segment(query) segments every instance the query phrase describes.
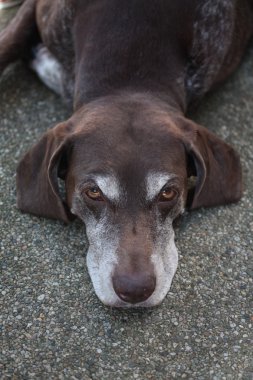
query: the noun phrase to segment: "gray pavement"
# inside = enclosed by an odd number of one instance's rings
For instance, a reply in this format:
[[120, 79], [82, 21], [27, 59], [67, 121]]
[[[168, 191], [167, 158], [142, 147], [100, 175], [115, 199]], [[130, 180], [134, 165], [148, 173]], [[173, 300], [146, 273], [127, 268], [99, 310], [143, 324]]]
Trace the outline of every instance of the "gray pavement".
[[[243, 63], [234, 76], [219, 90], [206, 99], [193, 118], [235, 146], [241, 155], [244, 172], [245, 192], [240, 204], [186, 213], [176, 227], [176, 239], [180, 254], [180, 264], [171, 290], [161, 307], [145, 310], [116, 310], [103, 306], [95, 295], [85, 266], [85, 250], [87, 245], [84, 226], [77, 221], [67, 227], [61, 223], [22, 214], [15, 208], [15, 169], [19, 159], [44, 131], [68, 115], [61, 100], [44, 87], [28, 69], [19, 62], [6, 71], [0, 82], [0, 242], [2, 266], [0, 288], [0, 321], [2, 337], [0, 355], [0, 379], [7, 379], [166, 379], [238, 379], [253, 380], [252, 343], [253, 314], [252, 309], [253, 239], [253, 45]], [[0, 29], [11, 13], [0, 13]]]

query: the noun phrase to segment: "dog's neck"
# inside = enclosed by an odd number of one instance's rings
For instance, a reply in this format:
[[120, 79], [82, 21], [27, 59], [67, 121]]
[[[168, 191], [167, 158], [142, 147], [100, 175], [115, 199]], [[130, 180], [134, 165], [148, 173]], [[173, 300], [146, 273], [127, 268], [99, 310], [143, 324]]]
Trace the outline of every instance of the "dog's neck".
[[[189, 32], [186, 26], [191, 23], [191, 16], [185, 14], [181, 17], [184, 24], [184, 33], [180, 32], [178, 27], [172, 26], [173, 15], [176, 11], [172, 5], [166, 7], [167, 14], [160, 14], [161, 21], [166, 25], [166, 31], [162, 28], [152, 28], [152, 22], [156, 22], [157, 16], [148, 21], [136, 5], [133, 11], [139, 14], [133, 18], [128, 15], [123, 3], [122, 9], [118, 10], [114, 2], [111, 7], [115, 7], [114, 12], [111, 8], [109, 14], [107, 9], [97, 9], [98, 5], [77, 14], [74, 28], [75, 54], [76, 63], [75, 70], [75, 78], [74, 107], [76, 111], [85, 104], [101, 96], [113, 95], [118, 92], [125, 92], [150, 93], [161, 98], [173, 107], [184, 113], [186, 109], [185, 72], [185, 66], [189, 37]], [[111, 16], [115, 12], [116, 16], [110, 21]]]

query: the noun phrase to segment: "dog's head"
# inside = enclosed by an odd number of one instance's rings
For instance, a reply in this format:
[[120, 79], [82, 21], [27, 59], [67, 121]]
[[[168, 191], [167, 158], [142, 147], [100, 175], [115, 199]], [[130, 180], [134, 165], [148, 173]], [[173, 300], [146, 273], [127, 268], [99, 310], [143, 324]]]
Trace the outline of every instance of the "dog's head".
[[[96, 292], [101, 301], [110, 306], [155, 306], [163, 300], [169, 289], [177, 267], [178, 255], [174, 240], [172, 222], [184, 209], [187, 204], [191, 208], [217, 205], [237, 201], [241, 195], [241, 171], [239, 159], [234, 150], [208, 131], [170, 110], [162, 102], [150, 100], [146, 97], [134, 96], [132, 98], [114, 97], [94, 102], [80, 110], [67, 122], [59, 125], [45, 134], [42, 138], [25, 156], [20, 162], [17, 173], [18, 206], [21, 210], [42, 216], [60, 219], [67, 222], [75, 215], [85, 222], [89, 244], [87, 259], [88, 269]], [[58, 185], [58, 177], [65, 180], [65, 200], [61, 197]], [[196, 177], [195, 187], [189, 191], [188, 186], [188, 177]]]

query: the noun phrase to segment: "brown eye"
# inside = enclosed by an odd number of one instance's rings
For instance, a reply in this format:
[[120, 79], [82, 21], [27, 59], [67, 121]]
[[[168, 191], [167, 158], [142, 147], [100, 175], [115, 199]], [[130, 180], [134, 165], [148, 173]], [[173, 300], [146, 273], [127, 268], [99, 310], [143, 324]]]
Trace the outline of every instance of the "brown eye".
[[102, 193], [98, 188], [94, 187], [89, 189], [85, 192], [85, 193], [87, 197], [95, 201], [104, 201], [104, 199]]
[[158, 199], [159, 202], [167, 202], [172, 201], [176, 197], [178, 193], [175, 189], [170, 188], [163, 190], [160, 194], [160, 195]]

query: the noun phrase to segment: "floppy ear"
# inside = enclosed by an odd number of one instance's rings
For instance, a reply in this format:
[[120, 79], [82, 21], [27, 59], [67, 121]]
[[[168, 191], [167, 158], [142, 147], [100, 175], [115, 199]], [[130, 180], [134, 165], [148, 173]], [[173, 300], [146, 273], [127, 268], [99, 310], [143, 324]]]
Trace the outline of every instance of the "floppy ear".
[[[69, 222], [73, 217], [66, 204], [61, 198], [59, 193], [58, 178], [58, 172], [61, 165], [66, 166], [66, 156], [67, 152], [70, 147], [70, 138], [69, 127], [65, 122], [57, 126], [43, 135], [39, 142], [30, 149], [21, 160], [18, 166], [16, 179], [17, 187], [17, 205], [22, 211], [36, 215], [55, 219], [59, 219], [65, 222]], [[64, 170], [65, 168], [60, 168]]]
[[190, 208], [208, 207], [230, 203], [239, 201], [242, 195], [242, 171], [239, 156], [232, 147], [210, 132], [206, 129], [191, 122], [191, 133], [187, 140], [186, 144], [188, 152], [191, 158], [190, 161], [195, 167], [191, 174], [196, 175], [196, 185]]

